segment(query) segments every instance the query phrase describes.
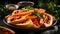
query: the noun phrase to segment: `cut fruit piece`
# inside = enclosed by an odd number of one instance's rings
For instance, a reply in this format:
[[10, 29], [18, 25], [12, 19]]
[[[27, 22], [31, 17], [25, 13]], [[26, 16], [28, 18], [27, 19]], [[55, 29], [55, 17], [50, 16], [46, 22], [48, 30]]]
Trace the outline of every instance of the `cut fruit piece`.
[[[12, 24], [16, 24], [20, 22], [22, 22], [27, 19], [27, 15], [23, 16], [21, 18], [14, 20], [15, 19], [11, 16], [12, 17], [8, 17], [7, 22], [7, 23]], [[11, 20], [12, 20], [12, 21], [11, 22]]]
[[39, 8], [38, 13], [40, 13], [44, 14], [45, 12], [45, 10], [44, 9], [40, 9]]
[[[53, 18], [50, 14], [46, 14], [47, 18], [47, 19], [44, 19], [45, 21], [44, 20], [45, 24], [44, 22], [45, 27], [48, 27], [52, 25], [53, 23]], [[46, 20], [48, 19], [48, 21]]]
[[35, 11], [33, 10], [25, 11], [21, 10], [17, 11], [19, 10], [15, 10], [12, 14], [12, 15], [17, 16], [17, 15], [22, 16], [33, 13]]
[[40, 20], [40, 26], [43, 27], [44, 26], [44, 22], [42, 18]]
[[12, 13], [12, 15], [15, 15], [22, 12], [22, 10], [14, 10]]
[[30, 20], [26, 21], [26, 23], [21, 24], [23, 23], [17, 24], [15, 24], [16, 26], [21, 27], [25, 27], [23, 28], [30, 27], [33, 25], [33, 24], [31, 20], [29, 19]]
[[16, 24], [14, 25], [18, 27], [29, 28], [39, 28], [40, 26], [38, 23], [34, 24], [30, 18], [29, 20], [24, 23]]
[[8, 28], [1, 26], [0, 27], [0, 34], [14, 34], [16, 33], [12, 30]]
[[32, 20], [34, 28], [40, 28], [39, 20], [36, 18], [32, 19]]

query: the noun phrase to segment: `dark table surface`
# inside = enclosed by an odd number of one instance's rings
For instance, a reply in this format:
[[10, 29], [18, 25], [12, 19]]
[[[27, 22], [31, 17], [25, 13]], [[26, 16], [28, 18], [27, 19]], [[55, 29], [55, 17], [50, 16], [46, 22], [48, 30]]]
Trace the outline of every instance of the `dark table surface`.
[[[9, 28], [3, 21], [3, 19], [0, 19], [0, 26], [8, 27]], [[59, 34], [60, 32], [60, 27], [59, 23], [55, 26], [58, 26], [58, 31], [54, 34]], [[31, 34], [35, 34], [33, 33], [28, 33]], [[16, 30], [15, 32], [17, 32]], [[18, 33], [20, 33], [19, 31]], [[11, 29], [11, 28], [10, 27], [10, 29]], [[15, 30], [15, 29], [14, 28], [14, 30]]]

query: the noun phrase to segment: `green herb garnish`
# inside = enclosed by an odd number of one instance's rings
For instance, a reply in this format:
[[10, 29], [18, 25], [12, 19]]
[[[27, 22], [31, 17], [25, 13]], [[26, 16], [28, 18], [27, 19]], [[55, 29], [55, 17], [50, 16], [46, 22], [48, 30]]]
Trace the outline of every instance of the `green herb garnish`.
[[29, 6], [24, 6], [26, 7], [20, 9], [24, 10], [26, 9], [29, 10], [35, 9], [33, 7]]
[[30, 15], [35, 16], [37, 15], [37, 12], [35, 12]]
[[33, 7], [29, 6], [24, 7], [29, 10], [33, 9]]
[[35, 16], [37, 16], [41, 18], [43, 18], [43, 15], [40, 13], [35, 12], [30, 15]]
[[43, 15], [41, 13], [37, 13], [37, 16], [41, 17], [42, 19], [43, 17]]

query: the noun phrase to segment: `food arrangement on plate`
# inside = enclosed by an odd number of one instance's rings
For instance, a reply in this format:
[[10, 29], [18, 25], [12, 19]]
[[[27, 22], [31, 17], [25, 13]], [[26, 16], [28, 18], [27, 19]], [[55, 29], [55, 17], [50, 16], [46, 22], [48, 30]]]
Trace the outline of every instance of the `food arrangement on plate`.
[[[26, 2], [24, 1], [24, 2], [18, 2], [18, 5], [17, 4], [6, 4], [5, 8], [2, 6], [1, 12], [3, 12], [2, 15], [4, 14], [5, 15], [5, 18], [3, 19], [4, 24], [6, 25], [12, 29], [16, 32], [18, 30], [19, 34], [21, 30], [21, 32], [25, 32], [26, 31], [26, 32], [37, 32], [40, 31], [40, 30], [43, 31], [45, 27], [45, 29], [50, 28], [51, 26], [54, 26], [57, 22], [58, 19], [56, 19], [56, 14], [58, 18], [58, 13], [55, 11], [55, 8], [53, 7], [53, 3], [50, 2], [50, 3], [47, 4], [46, 3], [44, 4], [43, 2], [42, 3], [38, 3], [39, 6], [41, 7], [38, 7], [36, 5], [35, 6], [33, 2], [29, 2], [27, 1]], [[31, 5], [27, 7], [24, 7], [25, 5], [27, 6], [27, 5]], [[18, 28], [15, 30], [15, 27]], [[10, 12], [12, 12], [11, 14], [9, 14]], [[2, 11], [3, 8], [5, 9]], [[30, 6], [33, 6], [33, 7], [30, 7]], [[29, 29], [29, 28], [32, 28], [32, 29]], [[22, 7], [24, 7], [23, 9]], [[34, 9], [33, 7], [35, 7]], [[22, 8], [21, 10], [20, 8]], [[7, 15], [8, 13], [9, 15]], [[21, 27], [22, 29], [20, 29]], [[26, 30], [25, 28], [27, 28]], [[56, 12], [56, 13], [53, 12]], [[27, 3], [25, 4], [25, 3]], [[48, 7], [46, 8], [46, 7]], [[43, 9], [43, 8], [45, 8]], [[6, 10], [8, 10], [6, 11]], [[46, 4], [46, 5], [45, 4]], [[33, 5], [34, 5], [34, 6]], [[35, 7], [36, 6], [36, 7]], [[37, 8], [36, 7], [37, 7]], [[54, 9], [53, 8], [54, 8]], [[57, 14], [56, 13], [57, 13]], [[7, 15], [7, 16], [6, 16]], [[37, 29], [36, 29], [37, 28]]]
[[50, 14], [46, 13], [46, 10], [44, 9], [39, 8], [38, 10], [38, 8], [34, 8], [29, 10], [25, 8], [24, 7], [22, 11], [22, 9], [16, 10], [13, 11], [11, 15], [9, 15], [5, 16], [5, 21], [6, 19], [7, 24], [9, 24], [16, 27], [23, 28], [44, 28], [49, 27], [54, 23], [52, 22], [56, 21], [56, 18]]

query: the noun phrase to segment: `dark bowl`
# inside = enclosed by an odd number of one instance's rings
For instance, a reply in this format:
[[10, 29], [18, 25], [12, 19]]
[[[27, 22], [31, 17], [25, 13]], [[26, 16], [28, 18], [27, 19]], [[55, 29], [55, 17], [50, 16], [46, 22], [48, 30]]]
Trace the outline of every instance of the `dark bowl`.
[[57, 19], [50, 27], [42, 28], [37, 28], [39, 29], [33, 28], [18, 28], [7, 23], [5, 19], [3, 19], [3, 21], [5, 24], [6, 25], [12, 29], [17, 30], [24, 32], [24, 31], [29, 32], [33, 32], [31, 31], [35, 32], [42, 31], [49, 29], [54, 26], [55, 26], [57, 22], [59, 19], [58, 17]]
[[30, 6], [34, 6], [34, 2], [28, 1], [21, 1], [16, 4], [20, 6], [25, 6], [29, 5]]

